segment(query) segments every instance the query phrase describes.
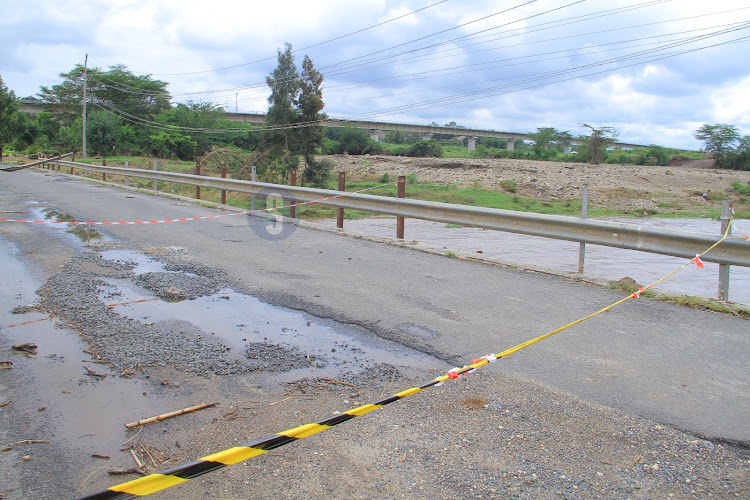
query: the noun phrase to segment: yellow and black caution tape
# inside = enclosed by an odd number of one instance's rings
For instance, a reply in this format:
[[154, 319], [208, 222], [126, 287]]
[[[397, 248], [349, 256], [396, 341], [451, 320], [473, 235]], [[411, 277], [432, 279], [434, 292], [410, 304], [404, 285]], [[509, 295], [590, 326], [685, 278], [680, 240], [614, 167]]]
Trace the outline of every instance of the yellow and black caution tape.
[[221, 468], [244, 461], [272, 450], [318, 433], [433, 386], [437, 386], [450, 379], [456, 379], [498, 359], [508, 356], [586, 320], [605, 312], [631, 299], [638, 298], [643, 291], [656, 285], [691, 264], [703, 265], [700, 258], [720, 244], [728, 236], [731, 226], [731, 218], [727, 230], [717, 242], [679, 268], [649, 285], [589, 315], [535, 338], [498, 353], [484, 356], [461, 368], [455, 368], [431, 381], [416, 387], [410, 388], [379, 400], [318, 421], [300, 426], [215, 453], [187, 463], [142, 477], [80, 498], [94, 500], [131, 499], [160, 491]]

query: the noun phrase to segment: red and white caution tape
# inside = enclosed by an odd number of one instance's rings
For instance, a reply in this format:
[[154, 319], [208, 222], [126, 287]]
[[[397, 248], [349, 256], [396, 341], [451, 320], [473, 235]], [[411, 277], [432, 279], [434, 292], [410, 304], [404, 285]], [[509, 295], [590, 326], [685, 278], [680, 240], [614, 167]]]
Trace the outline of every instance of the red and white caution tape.
[[307, 205], [335, 199], [352, 194], [357, 194], [398, 183], [399, 181], [387, 183], [353, 192], [345, 192], [341, 194], [315, 200], [290, 204], [282, 206], [262, 209], [229, 213], [209, 216], [156, 220], [126, 221], [94, 221], [90, 222], [72, 221], [34, 220], [14, 219], [0, 218], [0, 222], [12, 222], [41, 224], [64, 225], [72, 226], [83, 225], [134, 225], [157, 224], [203, 220], [265, 212]]

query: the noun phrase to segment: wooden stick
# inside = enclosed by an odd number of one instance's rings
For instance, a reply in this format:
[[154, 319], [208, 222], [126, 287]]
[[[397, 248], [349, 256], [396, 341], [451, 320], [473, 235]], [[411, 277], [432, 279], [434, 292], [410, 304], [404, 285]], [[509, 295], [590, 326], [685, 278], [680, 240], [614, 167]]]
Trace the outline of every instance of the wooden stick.
[[275, 402], [270, 404], [269, 405], [269, 406], [273, 406], [275, 405], [291, 399], [296, 396], [290, 396], [286, 398]]
[[108, 473], [112, 475], [137, 474], [144, 476], [146, 475], [146, 473], [140, 469], [136, 468], [131, 468], [129, 469], [110, 469], [109, 468]]
[[47, 440], [23, 440], [15, 443], [14, 442], [12, 446], [22, 445], [29, 444], [45, 444], [51, 442]]
[[135, 462], [139, 469], [141, 469], [143, 468], [143, 464], [136, 455], [133, 449], [131, 447], [130, 451], [130, 455], [131, 454]]
[[94, 371], [85, 365], [81, 365], [87, 370], [88, 373], [86, 374], [93, 376], [101, 378], [105, 378], [106, 376], [107, 375], [100, 374]]
[[216, 403], [206, 404], [202, 404], [181, 410], [148, 418], [140, 420], [136, 422], [125, 424], [128, 429], [132, 428], [158, 421], [203, 409], [215, 406], [219, 404], [217, 401]]
[[356, 385], [348, 383], [334, 379], [326, 377], [320, 377], [319, 380], [326, 381], [332, 383], [334, 383], [352, 387], [358, 387]]
[[140, 447], [141, 452], [145, 454], [146, 456], [151, 462], [154, 468], [158, 468], [158, 466], [153, 456], [144, 445], [141, 444]]

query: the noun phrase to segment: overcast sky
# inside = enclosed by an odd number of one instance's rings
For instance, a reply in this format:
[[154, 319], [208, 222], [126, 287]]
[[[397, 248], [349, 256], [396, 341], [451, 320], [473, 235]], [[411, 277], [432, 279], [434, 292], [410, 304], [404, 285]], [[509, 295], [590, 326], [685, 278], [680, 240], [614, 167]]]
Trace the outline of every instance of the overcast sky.
[[750, 6], [746, 0], [659, 0], [647, 2], [640, 0], [471, 0], [288, 0], [284, 2], [219, 0], [209, 2], [193, 0], [4, 0], [0, 20], [0, 76], [19, 97], [37, 94], [40, 86], [60, 83], [59, 74], [83, 63], [88, 52], [88, 65], [103, 68], [122, 63], [134, 72], [168, 82], [174, 102], [213, 102], [233, 111], [266, 112], [269, 90], [264, 80], [276, 65], [276, 51], [291, 42], [299, 69], [306, 54], [325, 75], [324, 92], [325, 110], [331, 117], [445, 125], [450, 122], [473, 128], [529, 132], [545, 126], [582, 134], [581, 123], [618, 128], [621, 142], [699, 149], [692, 133], [703, 123], [735, 124], [743, 134], [750, 134], [750, 27]]

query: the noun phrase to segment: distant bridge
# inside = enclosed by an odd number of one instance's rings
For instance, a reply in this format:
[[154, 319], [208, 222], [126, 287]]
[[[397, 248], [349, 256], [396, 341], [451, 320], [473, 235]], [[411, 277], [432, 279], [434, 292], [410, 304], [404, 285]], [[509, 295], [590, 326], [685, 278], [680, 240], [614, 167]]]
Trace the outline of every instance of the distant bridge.
[[[421, 134], [423, 138], [427, 139], [433, 134], [453, 135], [467, 139], [469, 152], [476, 148], [476, 138], [481, 137], [487, 137], [507, 140], [507, 150], [514, 150], [514, 140], [534, 140], [530, 134], [513, 132], [507, 132], [492, 130], [475, 129], [460, 127], [448, 127], [384, 122], [345, 120], [329, 120], [321, 122], [324, 127], [354, 127], [369, 130], [371, 139], [376, 140], [382, 137], [383, 131], [392, 131], [411, 132]], [[266, 115], [262, 113], [239, 113], [225, 112], [226, 116], [233, 122], [243, 123], [264, 124]], [[643, 145], [617, 142], [611, 145], [616, 148], [628, 149], [648, 147]], [[570, 153], [571, 145], [565, 145], [565, 153]], [[578, 144], [578, 141], [573, 140], [572, 145]]]
[[[386, 122], [343, 120], [328, 120], [321, 123], [325, 127], [356, 127], [369, 131], [371, 139], [376, 140], [383, 138], [385, 131], [411, 132], [421, 134], [424, 139], [429, 139], [432, 134], [454, 135], [458, 138], [467, 138], [469, 152], [475, 150], [477, 137], [486, 137], [507, 140], [507, 150], [514, 150], [514, 140], [534, 140], [530, 134], [526, 133], [508, 132], [458, 127], [447, 127]], [[225, 115], [233, 122], [241, 123], [264, 124], [266, 115], [263, 113], [234, 113], [225, 111]], [[21, 99], [21, 111], [32, 114], [38, 114], [51, 106], [35, 98]], [[615, 142], [611, 146], [622, 149], [629, 149], [647, 147], [643, 145], [619, 142]], [[570, 153], [571, 145], [565, 145], [565, 153]], [[577, 145], [579, 141], [573, 140], [570, 144]]]

